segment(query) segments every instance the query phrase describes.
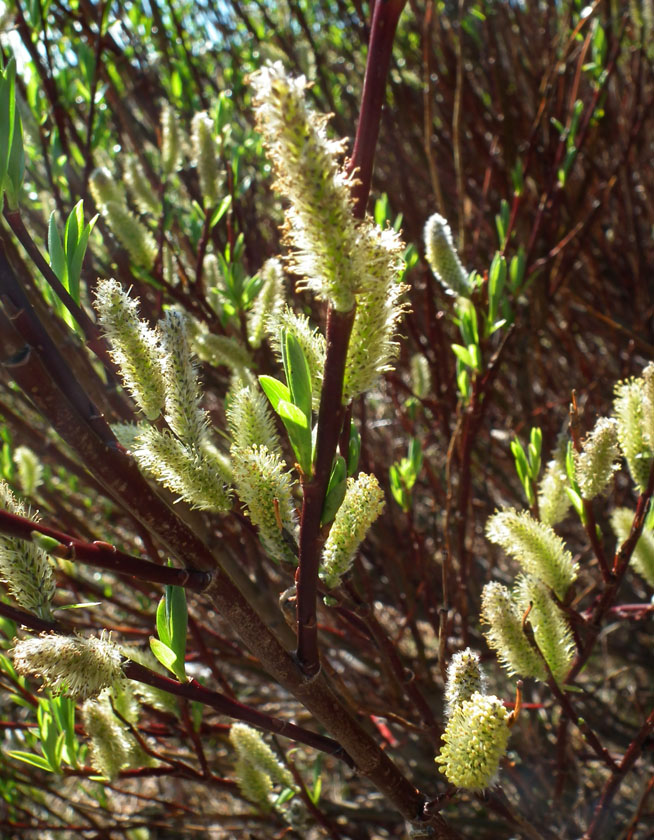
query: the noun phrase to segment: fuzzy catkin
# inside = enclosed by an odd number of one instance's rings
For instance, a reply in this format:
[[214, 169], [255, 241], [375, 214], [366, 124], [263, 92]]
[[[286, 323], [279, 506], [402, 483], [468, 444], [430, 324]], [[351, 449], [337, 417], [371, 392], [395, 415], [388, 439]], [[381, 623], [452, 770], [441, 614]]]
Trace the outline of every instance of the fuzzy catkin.
[[201, 399], [196, 370], [188, 337], [185, 317], [181, 312], [171, 309], [166, 313], [166, 317], [159, 325], [163, 373], [165, 385], [165, 408], [166, 418], [171, 429], [185, 445], [198, 448], [207, 436], [208, 415], [199, 405]]
[[303, 75], [295, 78], [288, 76], [280, 61], [267, 64], [251, 76], [257, 126], [263, 136], [268, 156], [275, 168], [277, 190], [290, 200], [291, 208], [288, 214], [288, 237], [294, 247], [293, 270], [305, 279], [306, 286], [321, 297], [329, 299], [337, 310], [347, 312], [354, 306], [356, 293], [360, 288], [357, 228], [352, 215], [351, 181], [338, 166], [335, 158], [345, 150], [342, 142], [327, 139], [325, 118], [314, 113], [307, 105], [305, 94], [307, 84]]
[[126, 251], [135, 265], [148, 271], [152, 270], [157, 254], [157, 246], [154, 238], [145, 225], [134, 216], [125, 204], [115, 201], [109, 201], [104, 205], [103, 212], [109, 227], [116, 238]]
[[449, 719], [457, 706], [470, 699], [475, 692], [485, 694], [485, 680], [481, 669], [479, 654], [467, 647], [465, 650], [457, 652], [453, 655], [448, 666], [445, 692], [446, 708], [446, 714]]
[[193, 155], [193, 161], [196, 167], [206, 207], [214, 207], [219, 201], [219, 150], [214, 131], [213, 121], [207, 112], [198, 112], [193, 118], [191, 126], [191, 136]]
[[216, 367], [225, 366], [240, 375], [252, 368], [253, 363], [250, 354], [238, 341], [231, 337], [218, 335], [206, 332], [197, 332], [192, 338], [191, 343], [194, 351], [200, 360]]
[[104, 776], [110, 780], [115, 779], [123, 767], [128, 763], [130, 751], [130, 744], [128, 738], [128, 731], [115, 715], [105, 692], [97, 698], [86, 700], [82, 707], [82, 721], [89, 740], [91, 765]]
[[489, 626], [484, 635], [490, 648], [496, 651], [498, 658], [510, 675], [531, 676], [543, 681], [546, 679], [546, 673], [542, 660], [529, 644], [522, 628], [522, 614], [519, 610], [511, 593], [505, 586], [496, 581], [485, 584], [481, 598], [481, 621]]
[[165, 403], [165, 385], [161, 369], [162, 355], [158, 333], [139, 318], [139, 303], [127, 294], [115, 279], [99, 280], [96, 288], [94, 305], [101, 325], [112, 346], [111, 355], [120, 369], [121, 377], [125, 386], [147, 418], [154, 421], [159, 415]]
[[552, 588], [559, 598], [563, 598], [569, 587], [576, 578], [579, 566], [573, 561], [571, 553], [565, 549], [563, 541], [550, 527], [535, 519], [527, 512], [518, 512], [512, 508], [495, 513], [487, 522], [486, 535], [491, 542], [498, 544], [519, 563], [525, 572], [536, 577]]
[[41, 636], [18, 641], [13, 650], [14, 665], [18, 673], [39, 677], [55, 694], [63, 694], [81, 700], [96, 696], [105, 688], [110, 688], [123, 680], [120, 650], [104, 632], [99, 638], [42, 634]]
[[614, 414], [617, 421], [620, 448], [627, 462], [629, 471], [639, 492], [643, 492], [648, 482], [653, 453], [648, 432], [645, 427], [645, 380], [634, 378], [617, 383], [614, 390]]
[[91, 174], [89, 184], [92, 195], [96, 204], [100, 209], [104, 209], [108, 202], [114, 202], [120, 204], [125, 204], [125, 189], [121, 182], [116, 180], [106, 167], [101, 167], [94, 170]]
[[230, 393], [226, 412], [228, 423], [232, 438], [232, 448], [236, 458], [239, 451], [245, 451], [255, 445], [265, 446], [270, 453], [274, 453], [281, 456], [281, 444], [269, 406], [268, 400], [264, 396], [259, 389], [253, 386], [244, 386]]
[[274, 781], [286, 787], [294, 788], [295, 784], [292, 774], [278, 759], [257, 730], [243, 723], [233, 723], [230, 729], [230, 740], [241, 758], [245, 759], [261, 771], [265, 773]]
[[[7, 583], [11, 595], [22, 608], [42, 618], [51, 618], [51, 606], [56, 587], [51, 564], [45, 551], [30, 542], [2, 535], [0, 539], [0, 579]], [[6, 482], [0, 480], [0, 508], [19, 516], [28, 517], [36, 521], [38, 517], [32, 515], [23, 503], [15, 496]]]
[[211, 445], [204, 441], [196, 448], [188, 447], [167, 430], [161, 432], [153, 427], [145, 427], [132, 442], [132, 452], [140, 468], [173, 492], [179, 494], [180, 499], [198, 509], [216, 512], [226, 512], [231, 506], [231, 499], [228, 485], [231, 479], [222, 460]]
[[248, 315], [247, 321], [248, 339], [250, 346], [256, 349], [260, 347], [266, 333], [266, 318], [275, 318], [283, 303], [284, 287], [282, 265], [279, 259], [273, 258], [266, 261], [261, 270], [261, 275], [263, 279], [263, 284]]
[[29, 448], [25, 446], [18, 446], [13, 453], [13, 460], [17, 468], [18, 480], [22, 493], [27, 496], [32, 496], [38, 489], [42, 483], [43, 479], [43, 467], [36, 454]]
[[[647, 583], [650, 587], [654, 587], [654, 532], [646, 524], [637, 542], [632, 554], [630, 565]], [[627, 539], [631, 530], [635, 513], [628, 508], [621, 507], [614, 510], [611, 515], [611, 526], [617, 538], [620, 543]]]
[[552, 598], [546, 586], [540, 581], [527, 575], [520, 575], [514, 586], [515, 599], [519, 610], [523, 613], [532, 605], [528, 620], [534, 632], [534, 638], [556, 681], [561, 682], [569, 669], [574, 653], [574, 645], [570, 628], [566, 619]]
[[566, 471], [565, 458], [565, 449], [558, 445], [554, 453], [554, 457], [548, 462], [538, 485], [538, 504], [541, 521], [546, 525], [553, 526], [565, 518], [571, 506], [570, 498], [566, 490], [569, 483]]
[[180, 165], [182, 156], [182, 146], [179, 126], [176, 113], [173, 107], [168, 103], [164, 103], [161, 114], [161, 124], [162, 134], [161, 155], [162, 173], [165, 180], [176, 172]]
[[129, 190], [133, 202], [141, 213], [151, 213], [157, 216], [160, 212], [160, 205], [157, 197], [157, 193], [143, 171], [140, 164], [136, 158], [128, 158], [125, 164], [125, 181]]
[[[159, 711], [179, 717], [179, 708], [175, 696], [166, 691], [139, 681], [133, 681], [131, 685], [134, 692], [141, 702]], [[123, 656], [164, 676], [167, 672], [154, 656], [149, 649], [144, 649], [132, 646], [120, 648]]]
[[392, 283], [385, 285], [380, 283], [378, 287], [358, 297], [356, 312], [347, 354], [344, 378], [342, 403], [346, 405], [375, 385], [381, 375], [392, 368], [392, 363], [398, 352], [399, 346], [395, 338], [399, 321], [403, 313], [402, 296], [406, 290], [405, 286]]
[[615, 419], [599, 418], [592, 430], [584, 440], [581, 452], [575, 453], [575, 477], [580, 489], [582, 497], [590, 500], [602, 493], [618, 468], [619, 451], [617, 425]]
[[471, 293], [471, 286], [467, 274], [463, 268], [453, 243], [452, 235], [448, 222], [440, 215], [435, 213], [426, 221], [424, 232], [424, 237], [427, 259], [435, 276], [449, 294], [469, 297]]
[[346, 493], [342, 503], [336, 514], [328, 537], [324, 546], [320, 566], [320, 577], [328, 588], [333, 588], [339, 585], [341, 578], [349, 569], [359, 546], [373, 522], [381, 513], [385, 504], [383, 492], [375, 476], [362, 473], [355, 479], [348, 479]]
[[[295, 550], [284, 534], [284, 530], [294, 539], [297, 526], [297, 518], [292, 496], [292, 478], [280, 456], [271, 452], [265, 446], [253, 445], [241, 450], [232, 447], [233, 469], [233, 478], [238, 496], [246, 507], [249, 516], [258, 529], [261, 542], [267, 553], [277, 561], [284, 560], [295, 564], [297, 559]], [[278, 526], [277, 511], [283, 529]]]
[[430, 390], [431, 376], [428, 359], [423, 354], [417, 353], [412, 356], [410, 361], [411, 385], [414, 394], [419, 398], [424, 398], [429, 394]]
[[482, 790], [492, 785], [499, 768], [499, 763], [506, 750], [509, 737], [508, 719], [509, 715], [501, 700], [495, 696], [485, 696], [475, 691], [469, 700], [465, 700], [454, 709], [443, 735], [443, 747], [435, 762], [441, 765], [440, 770], [453, 785], [472, 791]]

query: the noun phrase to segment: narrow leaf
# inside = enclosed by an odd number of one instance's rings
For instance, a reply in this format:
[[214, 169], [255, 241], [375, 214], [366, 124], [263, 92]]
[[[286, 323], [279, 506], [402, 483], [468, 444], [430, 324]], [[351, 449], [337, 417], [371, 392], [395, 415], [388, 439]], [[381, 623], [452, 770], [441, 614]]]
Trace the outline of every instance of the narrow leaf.
[[290, 392], [287, 386], [280, 381], [270, 376], [262, 375], [259, 378], [259, 382], [263, 390], [270, 402], [274, 411], [278, 414], [278, 405], [281, 400], [291, 402]]

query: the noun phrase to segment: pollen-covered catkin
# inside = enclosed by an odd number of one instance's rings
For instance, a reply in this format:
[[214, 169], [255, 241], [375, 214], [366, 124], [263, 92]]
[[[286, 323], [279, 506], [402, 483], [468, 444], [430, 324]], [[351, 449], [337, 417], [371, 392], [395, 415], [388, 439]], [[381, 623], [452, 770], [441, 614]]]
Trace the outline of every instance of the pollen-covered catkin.
[[175, 110], [169, 103], [164, 103], [161, 114], [161, 125], [162, 133], [161, 156], [162, 173], [165, 180], [176, 172], [180, 165], [182, 157], [182, 149], [181, 134]]
[[295, 538], [297, 518], [292, 496], [292, 479], [290, 473], [285, 469], [286, 465], [279, 455], [271, 452], [264, 446], [253, 445], [241, 450], [232, 449], [233, 467], [233, 478], [238, 496], [245, 506], [252, 521], [258, 528], [260, 541], [267, 552], [276, 561], [284, 560], [293, 563], [297, 562], [296, 552], [287, 537]]
[[528, 575], [520, 575], [514, 585], [515, 600], [519, 610], [524, 614], [531, 604], [528, 620], [534, 632], [534, 639], [545, 659], [556, 681], [560, 682], [565, 676], [572, 662], [574, 651], [574, 645], [571, 631], [567, 621], [561, 610], [553, 600], [547, 587], [540, 581]]
[[199, 447], [207, 435], [208, 415], [200, 406], [201, 399], [196, 370], [189, 342], [185, 317], [181, 312], [171, 309], [166, 314], [165, 318], [159, 325], [163, 374], [165, 385], [165, 408], [166, 418], [171, 429], [184, 444], [191, 447]]
[[320, 567], [320, 577], [329, 589], [338, 586], [343, 575], [348, 571], [357, 550], [371, 525], [380, 514], [385, 504], [383, 492], [375, 476], [361, 473], [356, 480], [348, 479], [345, 497], [337, 512], [328, 537], [323, 549]]
[[631, 378], [617, 383], [614, 390], [614, 415], [617, 421], [619, 444], [638, 492], [643, 492], [648, 481], [652, 460], [654, 454], [649, 432], [646, 428], [645, 413], [645, 402], [646, 392], [644, 379]]
[[[631, 559], [630, 566], [646, 581], [649, 586], [654, 587], [654, 531], [646, 524], [633, 551]], [[611, 526], [619, 542], [623, 542], [629, 536], [634, 518], [635, 512], [628, 508], [622, 507], [614, 510], [611, 515]]]
[[482, 790], [492, 785], [498, 771], [500, 761], [505, 752], [509, 737], [508, 712], [499, 698], [495, 696], [485, 696], [475, 691], [471, 697], [455, 707], [443, 735], [443, 746], [435, 761], [441, 765], [440, 770], [453, 785], [472, 791]]
[[[45, 551], [31, 542], [2, 535], [0, 539], [0, 578], [7, 583], [11, 595], [22, 608], [42, 618], [51, 618], [51, 605], [56, 586], [51, 564]], [[6, 482], [0, 480], [0, 508], [19, 516], [29, 517], [30, 513], [23, 502], [16, 497]], [[37, 517], [32, 514], [31, 518], [36, 521]]]
[[566, 469], [566, 447], [557, 444], [552, 459], [548, 462], [538, 485], [538, 504], [541, 521], [546, 525], [553, 526], [565, 518], [571, 506], [571, 501], [566, 489], [569, 485]]
[[124, 291], [120, 283], [112, 279], [98, 281], [95, 293], [95, 307], [100, 322], [111, 345], [111, 354], [119, 368], [123, 383], [147, 418], [154, 421], [159, 415], [165, 403], [165, 386], [161, 368], [162, 354], [158, 333], [139, 318], [139, 303]]
[[594, 427], [584, 441], [581, 452], [575, 453], [575, 477], [583, 497], [590, 500], [596, 497], [605, 489], [618, 467], [619, 456], [617, 423], [614, 419], [604, 418], [599, 418]]
[[105, 688], [110, 688], [123, 680], [120, 650], [104, 632], [99, 638], [46, 634], [17, 642], [13, 650], [14, 665], [18, 673], [38, 677], [55, 694], [63, 694], [81, 700], [96, 696]]
[[531, 676], [543, 681], [546, 679], [546, 672], [542, 660], [529, 644], [522, 628], [522, 615], [511, 593], [507, 587], [496, 581], [485, 584], [481, 598], [481, 621], [489, 626], [484, 635], [490, 648], [496, 651], [498, 658], [510, 675]]
[[456, 652], [452, 657], [448, 666], [445, 694], [447, 718], [451, 716], [457, 706], [463, 702], [470, 699], [475, 692], [485, 694], [485, 680], [481, 668], [479, 654], [467, 647], [465, 650]]
[[282, 265], [279, 259], [271, 258], [265, 262], [261, 270], [261, 276], [263, 280], [263, 284], [247, 317], [248, 339], [250, 346], [256, 349], [260, 347], [266, 333], [266, 322], [268, 318], [275, 318], [283, 303], [284, 285]]
[[571, 553], [565, 549], [564, 543], [552, 528], [537, 520], [528, 512], [518, 512], [512, 508], [495, 513], [487, 522], [486, 535], [491, 542], [498, 544], [519, 563], [525, 572], [539, 579], [552, 588], [559, 598], [563, 598], [568, 589], [577, 576], [578, 566], [573, 560]]

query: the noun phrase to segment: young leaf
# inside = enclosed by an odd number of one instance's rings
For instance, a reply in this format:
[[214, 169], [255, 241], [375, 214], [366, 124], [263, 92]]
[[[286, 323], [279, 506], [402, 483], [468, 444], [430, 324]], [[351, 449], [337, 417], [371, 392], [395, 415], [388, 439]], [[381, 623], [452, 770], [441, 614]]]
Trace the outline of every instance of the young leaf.
[[185, 591], [183, 587], [173, 586], [166, 586], [165, 592], [166, 612], [168, 623], [170, 641], [169, 645], [176, 654], [179, 667], [184, 673], [184, 661], [186, 649], [188, 615]]
[[220, 220], [224, 215], [230, 206], [232, 199], [231, 195], [226, 195], [212, 212], [209, 224], [211, 230]]
[[12, 140], [4, 183], [9, 209], [13, 210], [17, 209], [20, 190], [23, 182], [25, 166], [25, 161], [23, 139], [22, 123], [19, 112], [17, 110], [15, 113]]
[[325, 497], [321, 519], [321, 527], [332, 521], [344, 498], [347, 485], [347, 470], [345, 460], [342, 456], [337, 455], [334, 461]]
[[347, 472], [349, 478], [357, 472], [361, 448], [361, 438], [355, 423], [351, 420], [350, 429], [350, 435], [348, 447], [348, 453]]
[[289, 331], [282, 328], [281, 341], [283, 362], [292, 402], [302, 410], [310, 423], [312, 407], [312, 390], [309, 366], [301, 346], [295, 336]]
[[150, 647], [152, 652], [158, 661], [168, 670], [177, 676], [176, 669], [177, 655], [172, 649], [160, 640], [150, 637]]
[[50, 264], [56, 276], [65, 287], [68, 288], [68, 279], [67, 264], [64, 250], [56, 224], [55, 215], [55, 210], [50, 215], [48, 226], [48, 251], [50, 258]]
[[278, 408], [279, 402], [283, 400], [289, 402], [291, 401], [290, 391], [287, 386], [278, 380], [270, 376], [264, 375], [260, 375], [259, 380], [262, 389], [268, 398], [274, 411], [278, 414]]
[[165, 596], [160, 599], [156, 613], [156, 623], [157, 635], [164, 645], [169, 646], [171, 642], [166, 607], [166, 601]]
[[281, 398], [276, 409], [288, 433], [290, 442], [301, 469], [306, 475], [310, 475], [312, 463], [312, 443], [311, 430], [307, 416], [298, 406]]
[[397, 464], [393, 464], [389, 469], [390, 488], [394, 499], [403, 511], [407, 512], [410, 506], [408, 499], [408, 495], [403, 483], [400, 471]]
[[15, 106], [15, 76], [16, 66], [15, 57], [11, 56], [4, 71], [0, 71], [0, 199], [4, 185], [14, 132]]
[[470, 353], [469, 349], [458, 344], [452, 344], [451, 347], [452, 350], [457, 357], [462, 363], [471, 368], [475, 368], [475, 362], [473, 358]]
[[49, 762], [46, 758], [33, 753], [18, 751], [11, 751], [7, 754], [11, 757], [31, 765], [48, 772], [55, 772]]

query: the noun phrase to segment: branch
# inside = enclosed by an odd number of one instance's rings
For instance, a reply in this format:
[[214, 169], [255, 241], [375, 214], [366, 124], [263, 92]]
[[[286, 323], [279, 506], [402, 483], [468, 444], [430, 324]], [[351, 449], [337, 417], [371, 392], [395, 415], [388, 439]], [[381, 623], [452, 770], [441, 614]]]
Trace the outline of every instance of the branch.
[[201, 591], [209, 584], [211, 577], [209, 573], [192, 569], [183, 569], [164, 566], [148, 561], [121, 551], [109, 543], [96, 541], [91, 543], [80, 540], [34, 520], [14, 514], [0, 509], [0, 534], [35, 543], [35, 534], [40, 534], [57, 541], [58, 545], [46, 549], [48, 553], [64, 559], [80, 561], [94, 567], [116, 572], [118, 574], [150, 582], [179, 586], [195, 591]]
[[[321, 513], [332, 464], [343, 422], [342, 388], [348, 345], [355, 314], [355, 309], [345, 314], [330, 308], [328, 312], [326, 333], [327, 347], [324, 378], [318, 419], [316, 464], [313, 478], [303, 483], [303, 500], [299, 548], [299, 565], [297, 575], [297, 659], [304, 673], [312, 677], [320, 671], [317, 631], [316, 607], [318, 572], [320, 560], [319, 539]], [[364, 217], [369, 194], [387, 76], [396, 27], [406, 0], [380, 0], [375, 5], [363, 90], [360, 114], [352, 157], [347, 170], [358, 172], [358, 179], [352, 190], [354, 201], [353, 214], [358, 220]]]

